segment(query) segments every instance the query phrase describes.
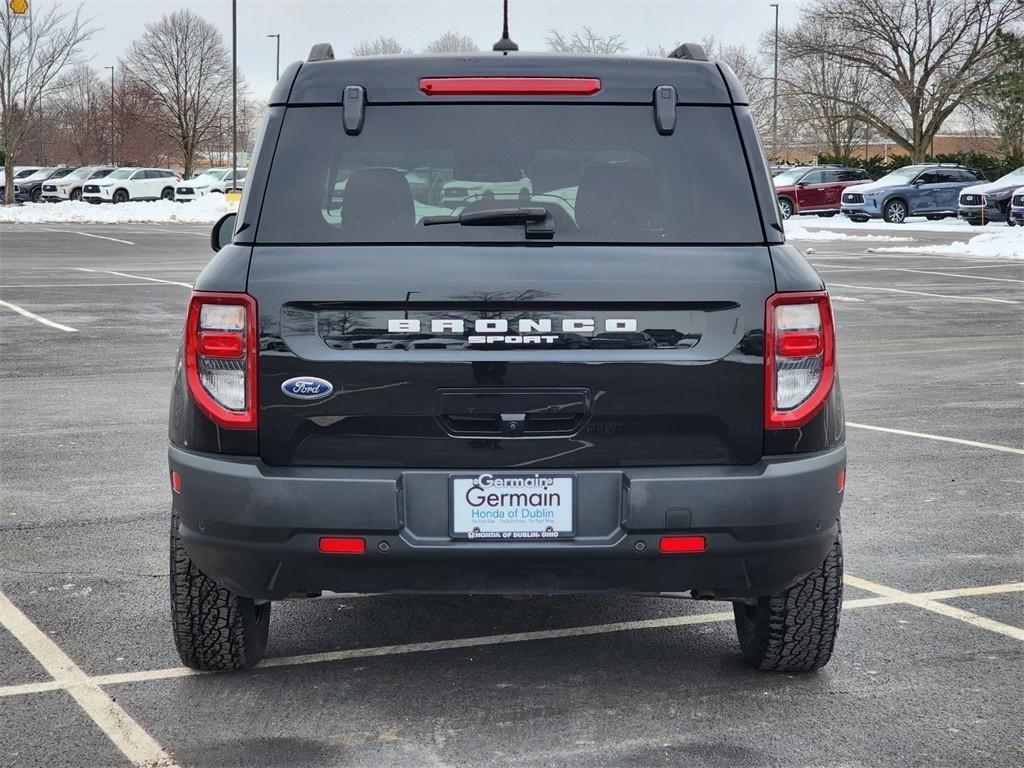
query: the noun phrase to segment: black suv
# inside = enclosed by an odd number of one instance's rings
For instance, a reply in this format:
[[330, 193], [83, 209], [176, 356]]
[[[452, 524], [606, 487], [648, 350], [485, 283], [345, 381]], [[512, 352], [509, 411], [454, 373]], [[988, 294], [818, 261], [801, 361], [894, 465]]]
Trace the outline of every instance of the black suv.
[[[845, 481], [845, 434], [830, 300], [821, 277], [784, 238], [769, 172], [745, 94], [732, 72], [689, 44], [663, 59], [505, 53], [336, 60], [327, 45], [287, 69], [272, 95], [237, 217], [229, 214], [212, 230], [216, 256], [198, 277], [188, 307], [170, 409], [171, 601], [175, 641], [184, 663], [201, 670], [250, 667], [265, 653], [271, 601], [334, 592], [496, 593], [669, 592], [732, 602], [742, 653], [755, 668], [812, 671], [830, 660], [843, 593], [840, 513]], [[473, 183], [457, 202], [412, 190], [411, 171]]]

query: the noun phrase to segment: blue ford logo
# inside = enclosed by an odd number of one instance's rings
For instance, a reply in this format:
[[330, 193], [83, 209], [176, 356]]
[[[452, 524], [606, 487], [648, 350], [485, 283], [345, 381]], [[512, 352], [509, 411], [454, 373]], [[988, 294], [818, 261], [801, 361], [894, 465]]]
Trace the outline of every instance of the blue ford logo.
[[334, 386], [329, 382], [319, 377], [294, 377], [281, 384], [282, 392], [287, 396], [298, 399], [310, 400], [323, 398], [331, 394]]

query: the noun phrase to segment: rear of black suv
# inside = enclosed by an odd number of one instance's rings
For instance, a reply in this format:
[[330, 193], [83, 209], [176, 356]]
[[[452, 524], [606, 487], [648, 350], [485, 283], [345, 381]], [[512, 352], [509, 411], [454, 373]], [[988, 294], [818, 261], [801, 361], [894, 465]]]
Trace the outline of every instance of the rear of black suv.
[[275, 89], [238, 215], [214, 228], [219, 252], [198, 279], [188, 309], [170, 414], [172, 512], [171, 593], [176, 643], [185, 663], [203, 669], [251, 667], [266, 649], [270, 601], [322, 592], [559, 593], [589, 591], [670, 592], [733, 602], [743, 655], [756, 667], [787, 671], [814, 670], [829, 661], [838, 624], [843, 584], [839, 520], [847, 460], [830, 303], [821, 278], [784, 238], [767, 166], [744, 95], [733, 74], [690, 46], [668, 59], [482, 54], [454, 57], [394, 57], [336, 61], [323, 53], [289, 68]]

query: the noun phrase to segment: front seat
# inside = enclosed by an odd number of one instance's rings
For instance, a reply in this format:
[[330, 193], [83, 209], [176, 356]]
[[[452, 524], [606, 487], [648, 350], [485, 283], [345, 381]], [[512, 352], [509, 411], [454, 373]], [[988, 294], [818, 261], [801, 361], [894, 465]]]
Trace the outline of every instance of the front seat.
[[342, 210], [342, 228], [349, 239], [371, 241], [405, 239], [411, 232], [415, 222], [415, 210], [411, 189], [407, 180], [402, 172], [388, 168], [368, 168], [355, 171], [349, 177], [345, 186]]
[[584, 234], [600, 239], [629, 239], [631, 233], [661, 229], [664, 225], [664, 209], [659, 196], [653, 172], [648, 169], [607, 164], [592, 166], [586, 169], [581, 179], [577, 194], [575, 213], [577, 225]]

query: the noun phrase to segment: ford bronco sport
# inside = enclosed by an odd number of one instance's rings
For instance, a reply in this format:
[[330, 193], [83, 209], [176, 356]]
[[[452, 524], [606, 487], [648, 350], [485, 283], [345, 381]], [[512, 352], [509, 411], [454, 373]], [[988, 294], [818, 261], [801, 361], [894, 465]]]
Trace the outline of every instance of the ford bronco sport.
[[[198, 277], [188, 307], [170, 409], [171, 601], [174, 638], [184, 663], [199, 669], [248, 668], [265, 654], [272, 601], [332, 591], [350, 593], [680, 593], [733, 603], [742, 656], [756, 668], [783, 671], [815, 670], [830, 660], [843, 595], [840, 514], [845, 478], [845, 434], [830, 301], [821, 278], [784, 236], [771, 179], [743, 88], [729, 69], [686, 44], [665, 58], [535, 55], [506, 50], [470, 55], [335, 59], [329, 45], [317, 45], [307, 61], [290, 65], [274, 89], [239, 209], [213, 228], [214, 258]], [[448, 179], [472, 180], [463, 196], [442, 194]], [[411, 185], [412, 170], [442, 185]]]

